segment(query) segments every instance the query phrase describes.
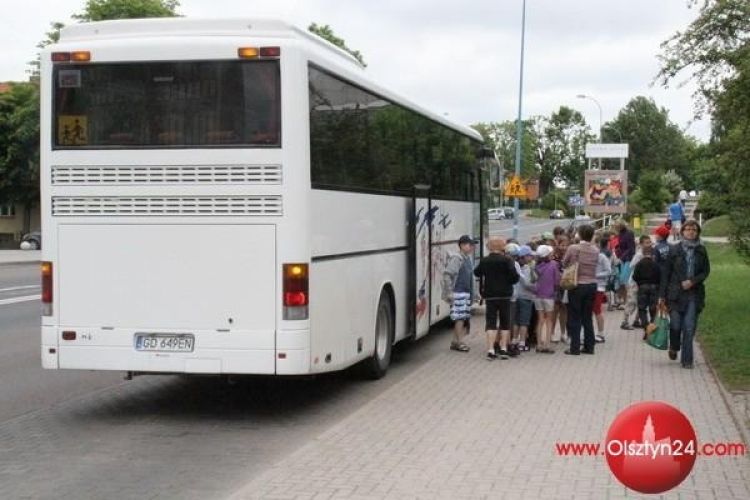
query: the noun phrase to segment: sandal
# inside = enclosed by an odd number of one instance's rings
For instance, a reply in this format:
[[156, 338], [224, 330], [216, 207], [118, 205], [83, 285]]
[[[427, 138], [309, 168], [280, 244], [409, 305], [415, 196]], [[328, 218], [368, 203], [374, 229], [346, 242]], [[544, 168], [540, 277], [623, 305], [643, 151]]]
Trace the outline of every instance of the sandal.
[[454, 343], [456, 342], [452, 343], [451, 342], [450, 349], [453, 350], [461, 352], [466, 352], [470, 351], [470, 347], [467, 345], [461, 342], [462, 343]]

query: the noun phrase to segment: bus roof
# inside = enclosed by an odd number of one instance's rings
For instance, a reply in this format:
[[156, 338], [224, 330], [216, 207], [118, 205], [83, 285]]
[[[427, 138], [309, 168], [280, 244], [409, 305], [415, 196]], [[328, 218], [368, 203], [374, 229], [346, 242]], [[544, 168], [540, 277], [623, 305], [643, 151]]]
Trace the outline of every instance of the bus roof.
[[[196, 18], [172, 17], [141, 19], [116, 20], [71, 24], [61, 29], [59, 44], [74, 42], [107, 40], [132, 38], [136, 39], [170, 37], [242, 37], [288, 39], [301, 42], [309, 51], [338, 66], [355, 84], [359, 84], [413, 110], [418, 112], [437, 122], [454, 129], [476, 140], [482, 141], [481, 135], [471, 128], [455, 123], [436, 113], [430, 111], [386, 89], [372, 81], [364, 71], [364, 67], [352, 55], [326, 40], [305, 30], [279, 19], [257, 18], [206, 19]], [[54, 50], [54, 45], [47, 49]]]

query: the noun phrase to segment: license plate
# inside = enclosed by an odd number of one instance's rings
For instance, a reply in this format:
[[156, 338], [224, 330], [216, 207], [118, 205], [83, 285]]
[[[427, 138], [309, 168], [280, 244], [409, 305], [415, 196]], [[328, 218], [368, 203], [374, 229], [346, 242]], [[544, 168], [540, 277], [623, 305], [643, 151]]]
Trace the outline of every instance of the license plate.
[[194, 336], [191, 334], [138, 334], [136, 338], [135, 346], [137, 351], [183, 352], [192, 352], [194, 347]]

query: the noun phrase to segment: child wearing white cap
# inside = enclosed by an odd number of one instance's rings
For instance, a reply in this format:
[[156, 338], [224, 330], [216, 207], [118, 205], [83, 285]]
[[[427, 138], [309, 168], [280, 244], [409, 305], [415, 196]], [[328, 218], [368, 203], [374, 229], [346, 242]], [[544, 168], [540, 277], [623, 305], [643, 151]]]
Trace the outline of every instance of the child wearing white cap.
[[536, 293], [536, 285], [532, 278], [530, 263], [534, 258], [532, 249], [527, 245], [521, 245], [518, 251], [518, 262], [520, 266], [520, 276], [517, 291], [516, 307], [514, 313], [514, 321], [518, 328], [519, 349], [523, 350], [527, 350], [526, 343], [528, 335], [528, 331], [531, 321]]

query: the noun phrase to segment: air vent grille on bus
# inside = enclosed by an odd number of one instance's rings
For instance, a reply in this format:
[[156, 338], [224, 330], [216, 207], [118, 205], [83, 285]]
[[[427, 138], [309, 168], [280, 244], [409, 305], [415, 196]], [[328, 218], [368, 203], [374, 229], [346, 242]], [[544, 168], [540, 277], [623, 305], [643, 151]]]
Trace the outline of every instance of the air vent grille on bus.
[[283, 214], [281, 196], [209, 196], [187, 197], [183, 196], [149, 197], [52, 197], [52, 216], [197, 216], [247, 215], [260, 216], [278, 216]]
[[70, 166], [54, 165], [52, 169], [52, 185], [74, 185], [159, 184], [209, 183], [214, 184], [280, 184], [282, 179], [282, 169], [280, 165], [184, 165], [156, 166]]

